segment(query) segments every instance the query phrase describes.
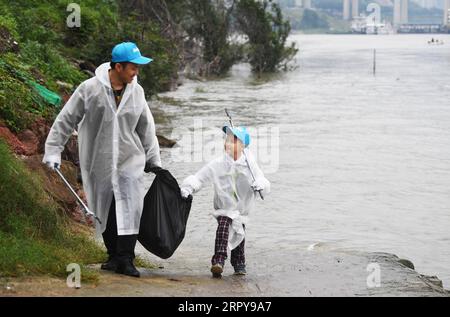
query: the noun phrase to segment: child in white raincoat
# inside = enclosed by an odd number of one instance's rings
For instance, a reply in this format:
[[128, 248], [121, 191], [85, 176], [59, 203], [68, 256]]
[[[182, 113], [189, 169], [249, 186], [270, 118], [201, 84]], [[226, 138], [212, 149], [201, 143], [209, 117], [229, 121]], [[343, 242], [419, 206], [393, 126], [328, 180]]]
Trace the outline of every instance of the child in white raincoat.
[[[214, 186], [214, 211], [212, 215], [218, 220], [218, 228], [216, 234], [215, 253], [212, 259], [211, 271], [214, 277], [221, 277], [227, 254], [227, 249], [231, 249], [231, 263], [237, 275], [246, 275], [245, 256], [245, 226], [249, 219], [249, 215], [254, 205], [255, 200], [259, 195], [258, 190], [264, 195], [270, 193], [270, 184], [257, 164], [250, 152], [246, 150], [250, 143], [250, 135], [245, 127], [224, 127], [223, 130], [227, 135], [225, 142], [225, 153], [208, 164], [195, 174], [185, 179], [181, 186], [182, 197], [186, 197], [197, 192], [205, 185], [212, 182]], [[244, 150], [247, 156], [248, 162], [255, 177], [254, 181], [243, 154]]]

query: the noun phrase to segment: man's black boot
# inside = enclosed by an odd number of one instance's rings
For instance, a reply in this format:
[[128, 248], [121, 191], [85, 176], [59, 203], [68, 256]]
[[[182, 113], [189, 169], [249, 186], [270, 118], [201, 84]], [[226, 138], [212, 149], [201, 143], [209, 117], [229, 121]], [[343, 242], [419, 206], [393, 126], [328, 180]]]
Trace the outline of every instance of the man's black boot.
[[119, 259], [117, 263], [117, 267], [115, 271], [116, 273], [138, 278], [140, 277], [140, 273], [136, 268], [133, 263], [133, 260], [129, 258], [125, 259]]
[[109, 257], [107, 262], [106, 262], [101, 265], [101, 269], [103, 270], [115, 272], [117, 268], [118, 262], [116, 258], [114, 257]]

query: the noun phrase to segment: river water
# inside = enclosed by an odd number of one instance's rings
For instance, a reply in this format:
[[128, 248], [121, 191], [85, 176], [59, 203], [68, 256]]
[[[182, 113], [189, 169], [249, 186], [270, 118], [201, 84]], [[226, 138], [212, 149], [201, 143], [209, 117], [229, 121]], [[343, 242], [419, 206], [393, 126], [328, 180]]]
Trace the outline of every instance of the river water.
[[[220, 145], [221, 139], [220, 127], [227, 122], [223, 109], [228, 108], [235, 118], [236, 123], [251, 126], [257, 146], [252, 147], [273, 186], [271, 195], [256, 205], [247, 232], [248, 263], [257, 254], [274, 250], [288, 257], [292, 249], [306, 250], [313, 245], [326, 249], [388, 252], [413, 261], [419, 273], [438, 276], [450, 288], [450, 35], [441, 35], [446, 45], [428, 46], [429, 35], [362, 36], [358, 35], [293, 35], [290, 39], [298, 44], [300, 51], [297, 57], [295, 70], [266, 79], [255, 79], [246, 65], [235, 66], [228, 78], [206, 82], [188, 81], [176, 91], [160, 95], [161, 100], [150, 103], [156, 119], [158, 132], [180, 141], [180, 147], [173, 149], [162, 149], [163, 163], [180, 181], [210, 160], [201, 144], [208, 144], [212, 135]], [[216, 223], [209, 213], [212, 209], [212, 188], [208, 187], [195, 196], [185, 240], [170, 263], [186, 267], [199, 265], [206, 275], [213, 248]], [[377, 50], [377, 73], [373, 74], [373, 49]]]

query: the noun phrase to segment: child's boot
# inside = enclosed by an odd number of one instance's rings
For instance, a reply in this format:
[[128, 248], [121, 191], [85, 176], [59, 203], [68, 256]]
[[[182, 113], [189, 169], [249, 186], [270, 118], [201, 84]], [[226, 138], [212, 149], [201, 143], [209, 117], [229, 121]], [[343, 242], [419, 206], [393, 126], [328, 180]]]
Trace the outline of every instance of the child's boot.
[[238, 265], [234, 267], [235, 273], [234, 273], [235, 275], [244, 276], [247, 274], [246, 270], [246, 266], [244, 265]]
[[214, 278], [220, 278], [222, 277], [223, 269], [223, 265], [221, 264], [214, 264], [213, 266], [212, 264], [211, 271], [212, 273]]

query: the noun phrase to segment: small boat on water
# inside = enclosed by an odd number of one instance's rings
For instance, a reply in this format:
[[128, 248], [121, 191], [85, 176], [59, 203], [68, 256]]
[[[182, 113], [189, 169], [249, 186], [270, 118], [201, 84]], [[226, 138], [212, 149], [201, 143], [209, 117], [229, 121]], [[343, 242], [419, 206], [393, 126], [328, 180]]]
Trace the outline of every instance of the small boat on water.
[[428, 40], [428, 44], [431, 45], [442, 45], [445, 43], [441, 40], [432, 38], [429, 42]]

